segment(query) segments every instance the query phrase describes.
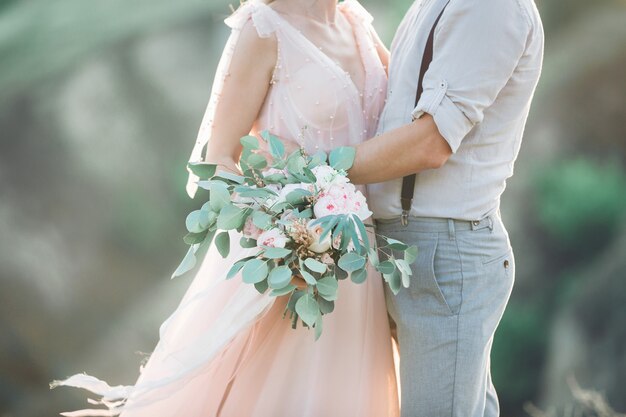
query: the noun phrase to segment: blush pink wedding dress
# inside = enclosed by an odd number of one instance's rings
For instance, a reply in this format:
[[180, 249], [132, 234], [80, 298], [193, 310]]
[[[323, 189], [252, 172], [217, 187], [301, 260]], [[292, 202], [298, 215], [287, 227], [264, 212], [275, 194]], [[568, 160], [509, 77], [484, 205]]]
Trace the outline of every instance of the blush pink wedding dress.
[[[397, 417], [400, 413], [391, 337], [380, 275], [372, 269], [366, 283], [357, 285], [348, 280], [341, 281], [335, 311], [324, 317], [323, 335], [314, 341], [314, 332], [300, 326], [293, 331], [289, 318], [282, 318], [286, 300], [262, 295], [238, 277], [226, 281], [225, 276], [233, 262], [254, 251], [238, 247], [239, 237], [231, 236], [233, 244], [228, 259], [222, 259], [214, 247], [208, 251], [179, 306], [160, 327], [158, 344], [141, 371], [134, 386], [112, 386], [88, 374], [78, 374], [52, 384], [80, 387], [99, 395], [102, 399], [89, 401], [107, 408], [61, 413], [66, 416], [181, 417]], [[284, 17], [266, 4], [253, 0], [245, 3], [225, 21], [233, 30], [220, 61], [211, 96], [190, 161], [201, 160], [202, 149], [211, 136], [214, 111], [224, 84], [229, 82], [228, 68], [241, 28], [251, 20], [260, 37], [276, 36], [278, 43], [278, 60], [268, 95], [251, 134], [256, 135], [266, 130], [313, 153], [319, 149], [327, 151], [337, 146], [356, 144], [374, 135], [379, 114], [384, 104], [387, 79], [372, 38], [371, 17], [356, 0], [347, 0], [337, 6], [351, 23], [366, 75], [364, 87], [355, 85], [348, 73], [312, 43]], [[195, 178], [191, 173], [187, 188], [191, 197], [196, 193]]]

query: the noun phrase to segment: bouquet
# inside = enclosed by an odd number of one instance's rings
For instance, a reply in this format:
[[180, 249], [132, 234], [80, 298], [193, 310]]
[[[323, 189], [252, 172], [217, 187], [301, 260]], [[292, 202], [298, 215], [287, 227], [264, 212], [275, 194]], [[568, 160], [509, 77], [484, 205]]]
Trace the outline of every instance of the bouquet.
[[275, 297], [289, 296], [285, 314], [289, 313], [294, 329], [300, 320], [305, 326], [315, 329], [315, 338], [319, 338], [322, 332], [322, 317], [332, 312], [338, 297], [338, 281], [349, 278], [355, 283], [362, 283], [368, 278], [367, 265], [371, 264], [382, 276], [394, 293], [409, 285], [411, 273], [410, 264], [416, 260], [417, 248], [383, 236], [384, 246], [378, 247], [368, 239], [366, 220], [371, 216], [365, 197], [348, 179], [346, 171], [354, 164], [355, 148], [340, 147], [327, 154], [323, 151], [308, 156], [302, 148], [286, 156], [284, 144], [276, 137], [264, 131], [260, 136], [266, 143], [268, 152], [261, 151], [260, 140], [253, 136], [240, 138], [243, 148], [240, 165], [243, 175], [219, 171], [216, 165], [204, 162], [188, 163], [189, 169], [200, 178], [197, 186], [209, 191], [209, 200], [186, 217], [188, 233], [183, 239], [191, 247], [171, 278], [184, 274], [193, 268], [201, 251], [213, 244], [222, 257], [228, 257], [233, 236], [239, 236], [240, 247], [257, 249], [253, 255], [235, 261], [227, 275], [228, 280], [240, 274], [243, 282], [254, 286], [258, 292]]

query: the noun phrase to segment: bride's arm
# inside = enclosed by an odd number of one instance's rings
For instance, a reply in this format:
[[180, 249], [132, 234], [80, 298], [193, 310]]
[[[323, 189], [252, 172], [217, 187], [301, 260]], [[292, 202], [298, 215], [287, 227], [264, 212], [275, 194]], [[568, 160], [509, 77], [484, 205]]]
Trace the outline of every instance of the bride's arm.
[[226, 78], [215, 108], [211, 138], [207, 144], [206, 157], [207, 162], [218, 164], [231, 171], [238, 171], [237, 166], [242, 149], [239, 139], [249, 134], [263, 104], [269, 88], [272, 75], [277, 60], [277, 41], [275, 37], [260, 38], [250, 19], [242, 29], [235, 47]]

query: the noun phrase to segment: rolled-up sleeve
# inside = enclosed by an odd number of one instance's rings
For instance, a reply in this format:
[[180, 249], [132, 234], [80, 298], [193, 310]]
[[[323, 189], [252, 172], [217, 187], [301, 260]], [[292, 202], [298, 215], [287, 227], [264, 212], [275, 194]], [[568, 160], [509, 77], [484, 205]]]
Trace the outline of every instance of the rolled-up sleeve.
[[432, 115], [439, 131], [449, 144], [453, 152], [457, 151], [462, 141], [475, 125], [483, 120], [485, 110], [495, 101], [499, 93], [509, 80], [524, 52], [531, 28], [528, 16], [516, 0], [464, 0], [451, 2], [443, 14], [435, 32], [434, 40], [433, 59], [424, 77], [422, 95], [412, 114], [414, 118], [420, 118], [425, 112]]

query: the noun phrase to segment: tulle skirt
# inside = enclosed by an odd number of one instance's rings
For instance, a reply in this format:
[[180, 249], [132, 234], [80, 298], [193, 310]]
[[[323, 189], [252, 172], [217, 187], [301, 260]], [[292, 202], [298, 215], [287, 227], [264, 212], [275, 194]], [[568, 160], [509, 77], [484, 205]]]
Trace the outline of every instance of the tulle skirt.
[[251, 285], [242, 283], [239, 275], [229, 280], [225, 279], [227, 272], [236, 260], [252, 254], [255, 249], [242, 249], [234, 242], [229, 258], [223, 259], [213, 247], [206, 254], [191, 284], [176, 310], [160, 327], [158, 345], [142, 368], [135, 385], [110, 387], [106, 382], [85, 374], [78, 374], [54, 384], [85, 388], [101, 396], [100, 400], [90, 402], [107, 406], [98, 410], [82, 410], [62, 414], [69, 416], [120, 415], [124, 417], [361, 417], [395, 417], [400, 414], [391, 337], [385, 304], [382, 279], [373, 268], [366, 283], [356, 285], [349, 280], [341, 281], [335, 311], [325, 316], [322, 337], [315, 342], [314, 331], [300, 326], [294, 330], [288, 317], [283, 318], [287, 297], [274, 298], [259, 294]]

